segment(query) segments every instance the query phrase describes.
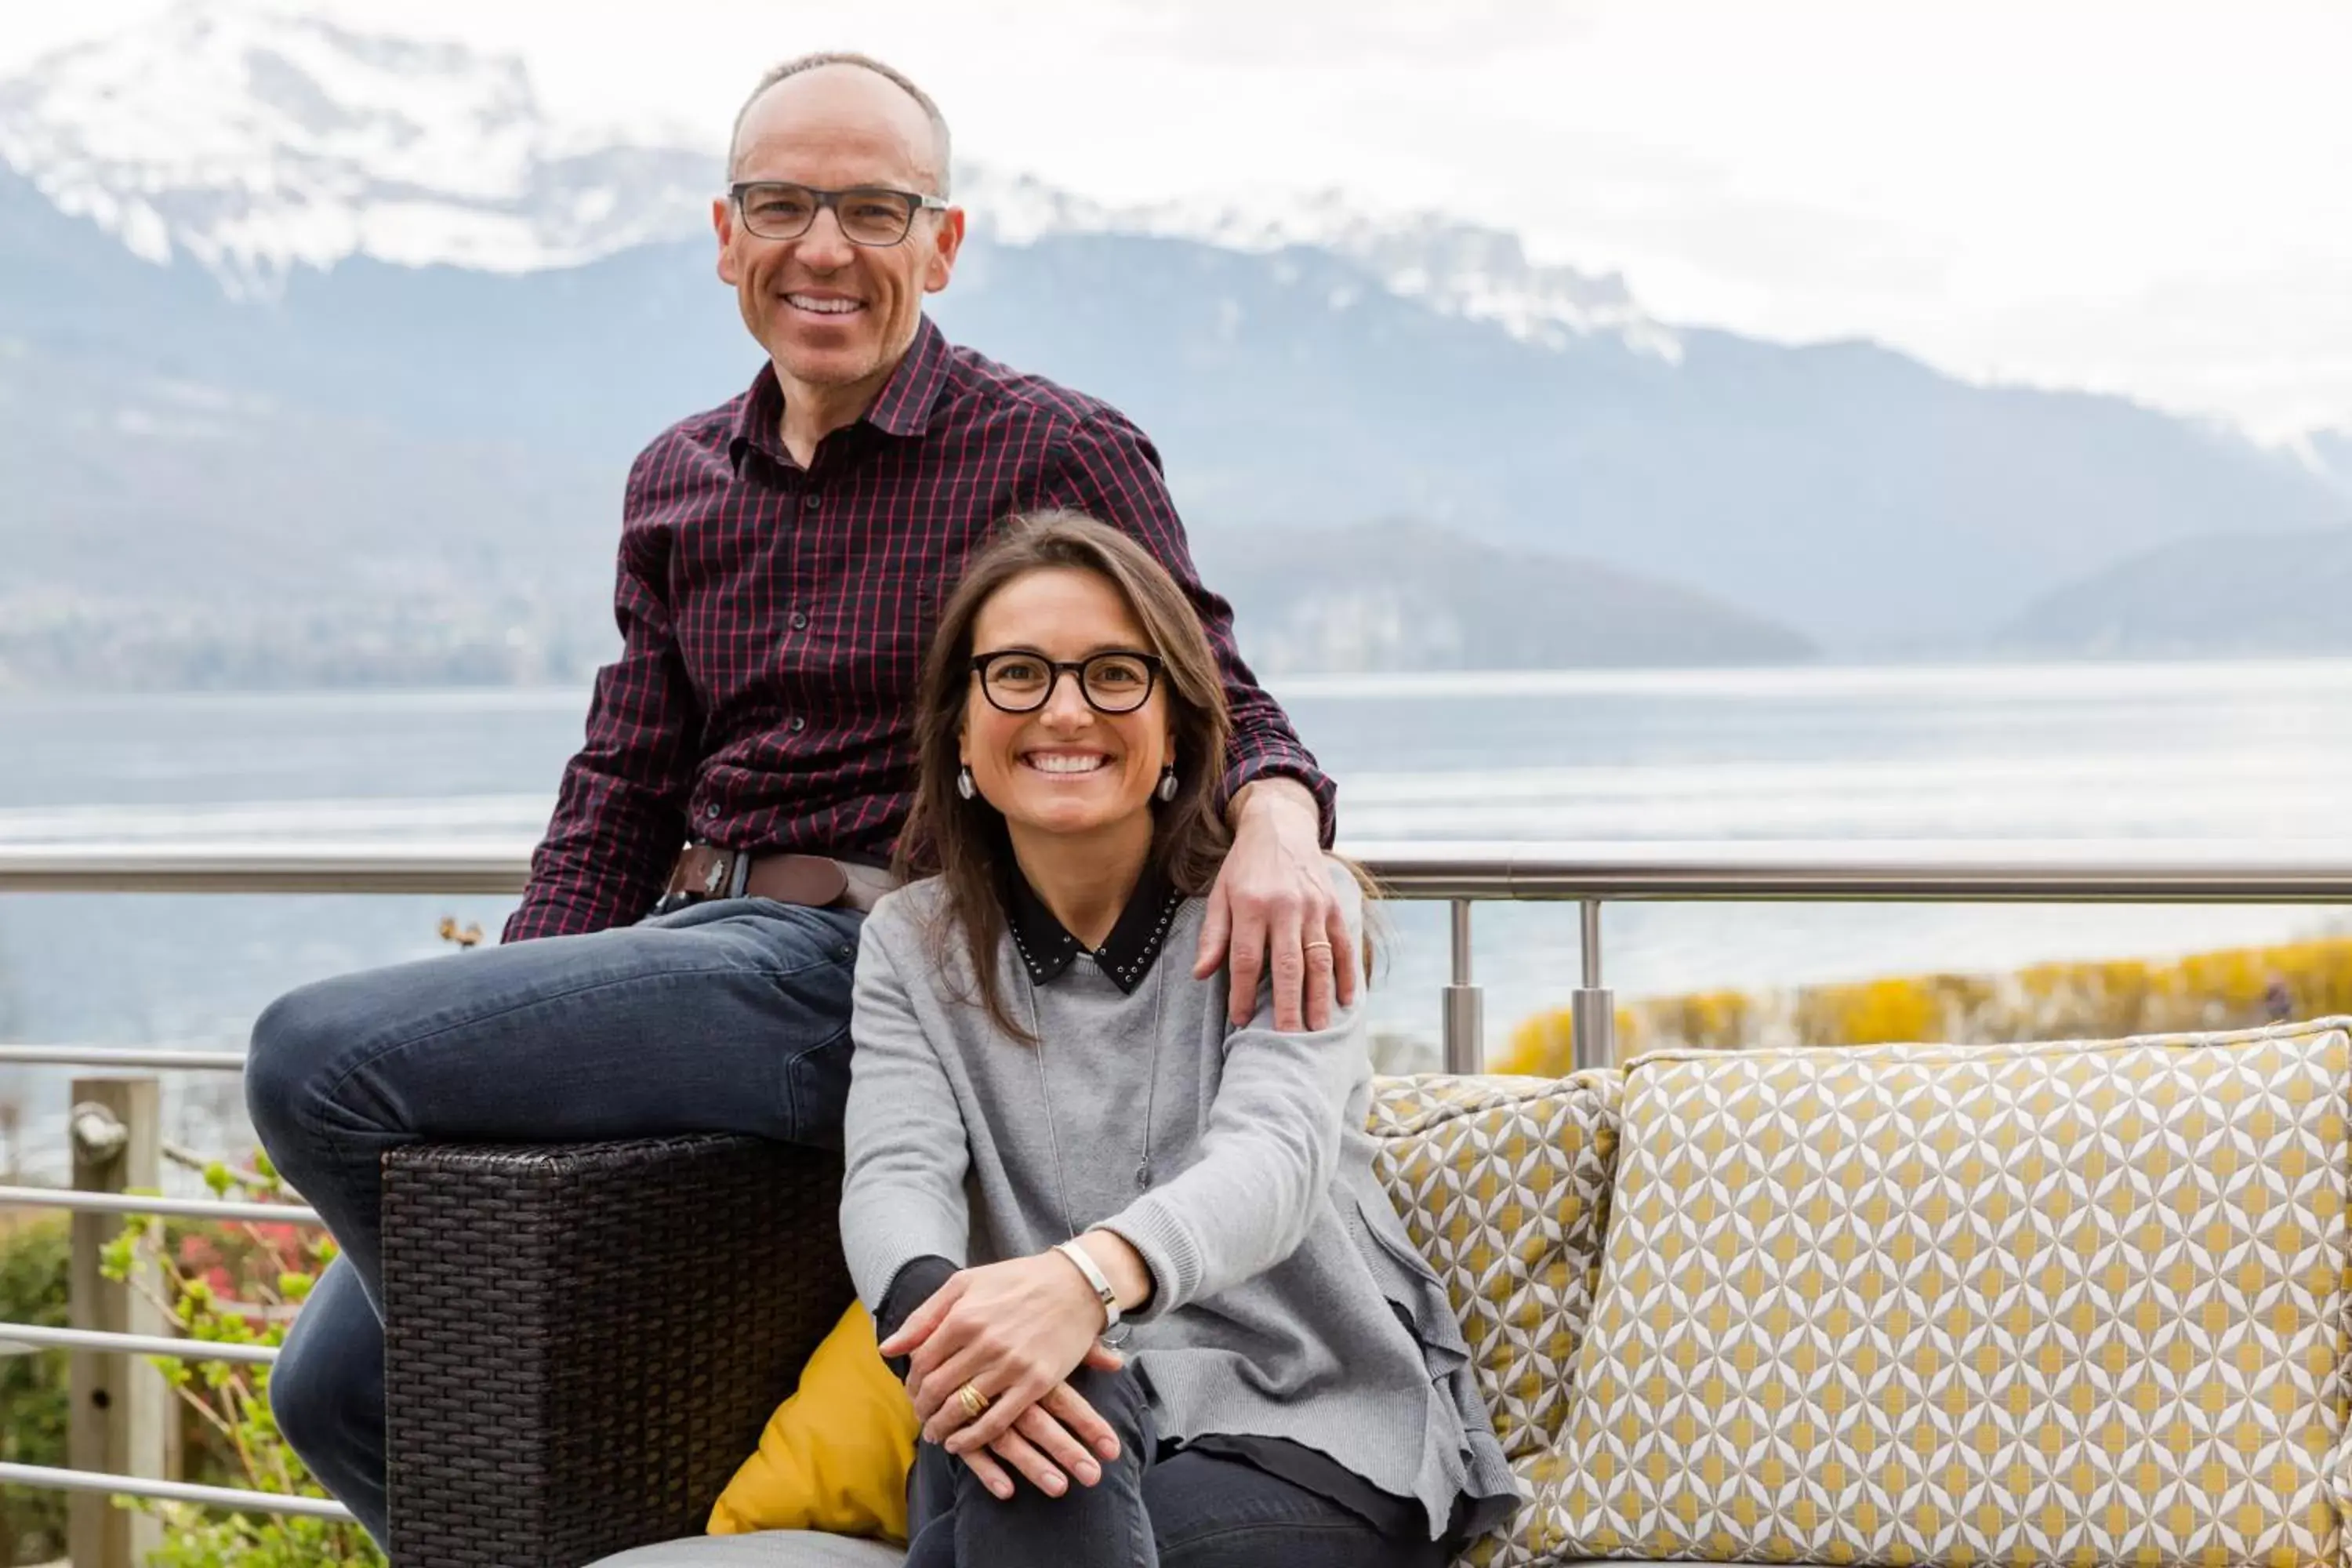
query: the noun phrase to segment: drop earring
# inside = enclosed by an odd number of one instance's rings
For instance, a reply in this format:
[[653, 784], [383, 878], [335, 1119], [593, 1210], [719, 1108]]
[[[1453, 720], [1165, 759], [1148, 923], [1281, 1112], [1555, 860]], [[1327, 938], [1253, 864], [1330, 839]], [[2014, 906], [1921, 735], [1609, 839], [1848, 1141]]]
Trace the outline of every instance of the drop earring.
[[971, 801], [977, 792], [973, 777], [968, 765], [959, 768], [955, 784], [957, 794], [962, 800]]
[[1155, 792], [1159, 800], [1164, 803], [1172, 801], [1178, 793], [1179, 784], [1175, 769], [1171, 765], [1164, 768]]

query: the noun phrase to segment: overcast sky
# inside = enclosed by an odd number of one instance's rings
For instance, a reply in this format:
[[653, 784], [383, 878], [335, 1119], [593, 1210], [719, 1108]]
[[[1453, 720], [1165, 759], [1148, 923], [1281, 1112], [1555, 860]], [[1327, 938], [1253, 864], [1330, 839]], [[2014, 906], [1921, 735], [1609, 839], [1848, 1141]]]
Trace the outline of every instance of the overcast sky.
[[[961, 153], [1115, 201], [1233, 190], [1339, 187], [1377, 206], [1434, 205], [1522, 232], [1538, 257], [1622, 271], [1654, 315], [1788, 339], [1870, 334], [1967, 375], [2126, 391], [2168, 406], [2230, 416], [2267, 437], [2352, 416], [2352, 0], [890, 0], [888, 5], [698, 0], [589, 6], [537, 0], [318, 0], [310, 7], [370, 27], [521, 51], [557, 110], [602, 118], [671, 117], [718, 141], [748, 80], [770, 59], [816, 47], [861, 47], [897, 61], [931, 87], [958, 131]], [[19, 70], [45, 48], [154, 14], [159, 0], [87, 0], [41, 10], [10, 0], [0, 22], [0, 69]]]

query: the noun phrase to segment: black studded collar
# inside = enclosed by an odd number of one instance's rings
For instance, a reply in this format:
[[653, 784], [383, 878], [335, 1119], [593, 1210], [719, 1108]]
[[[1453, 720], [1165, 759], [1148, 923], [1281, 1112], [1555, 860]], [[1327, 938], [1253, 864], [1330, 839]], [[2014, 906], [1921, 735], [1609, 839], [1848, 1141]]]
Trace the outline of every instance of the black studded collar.
[[[1146, 869], [1106, 942], [1092, 954], [1106, 975], [1123, 991], [1131, 994], [1157, 960], [1183, 897], [1156, 865]], [[1043, 985], [1061, 976], [1085, 946], [1066, 930], [1015, 868], [1008, 874], [1008, 923], [1014, 944], [1034, 983]]]

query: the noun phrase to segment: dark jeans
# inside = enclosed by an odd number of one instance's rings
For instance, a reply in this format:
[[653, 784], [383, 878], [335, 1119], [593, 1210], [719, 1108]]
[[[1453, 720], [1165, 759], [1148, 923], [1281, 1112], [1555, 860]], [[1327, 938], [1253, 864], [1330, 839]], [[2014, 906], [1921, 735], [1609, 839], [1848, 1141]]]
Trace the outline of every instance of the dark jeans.
[[701, 903], [628, 928], [458, 953], [314, 984], [275, 1002], [256, 1024], [246, 1079], [248, 1110], [271, 1160], [327, 1221], [342, 1252], [304, 1307], [270, 1379], [270, 1405], [289, 1445], [380, 1542], [386, 1539], [383, 1338], [381, 1318], [380, 1160], [385, 1150], [422, 1141], [569, 1142], [696, 1132], [736, 1132], [837, 1148], [848, 1076], [851, 984], [859, 916], [754, 899]]
[[1160, 1459], [1143, 1389], [1132, 1373], [1105, 1373], [1081, 1367], [1068, 1381], [1117, 1431], [1122, 1452], [1093, 1488], [1075, 1486], [1060, 1499], [1041, 1491], [1015, 1473], [1013, 1497], [1000, 1500], [982, 1485], [967, 1465], [933, 1444], [919, 1444], [910, 1491], [910, 1542], [906, 1568], [1444, 1568], [1450, 1553], [1444, 1542], [1385, 1538], [1360, 1516], [1318, 1494], [1228, 1457], [1181, 1450]]

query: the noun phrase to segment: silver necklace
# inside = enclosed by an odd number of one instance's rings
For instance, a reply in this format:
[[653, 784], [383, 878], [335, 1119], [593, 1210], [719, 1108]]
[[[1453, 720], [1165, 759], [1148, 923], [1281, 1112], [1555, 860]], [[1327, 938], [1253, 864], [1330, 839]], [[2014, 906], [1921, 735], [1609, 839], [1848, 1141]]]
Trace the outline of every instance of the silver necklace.
[[[1065, 1233], [1074, 1240], [1079, 1234], [1073, 1218], [1050, 1084], [1045, 1067], [1046, 1037], [1043, 1029], [1038, 988], [1025, 963], [1017, 963], [1027, 1004], [1029, 1031], [1037, 1043], [1034, 1050], [1041, 1101], [1045, 1110]], [[1135, 1173], [1138, 1191], [1149, 1190], [1151, 1179], [1151, 1138], [1155, 1114], [1158, 1067], [1164, 1032], [1166, 994], [1164, 967], [1155, 961], [1152, 974], [1154, 1026], [1149, 1069], [1142, 1153]]]

